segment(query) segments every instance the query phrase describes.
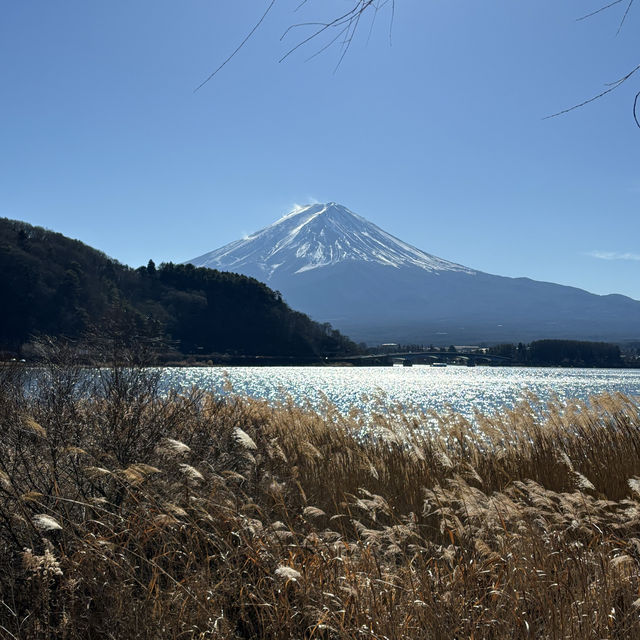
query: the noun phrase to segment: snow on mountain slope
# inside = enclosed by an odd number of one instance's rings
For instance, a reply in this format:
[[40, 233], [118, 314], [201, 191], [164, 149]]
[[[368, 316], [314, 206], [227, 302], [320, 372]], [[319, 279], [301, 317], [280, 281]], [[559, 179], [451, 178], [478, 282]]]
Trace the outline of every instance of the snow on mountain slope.
[[594, 340], [640, 340], [640, 302], [621, 296], [598, 296], [579, 289], [522, 278], [508, 278], [476, 271], [426, 253], [398, 239], [341, 205], [329, 203], [300, 207], [263, 230], [190, 261], [194, 265], [241, 273], [258, 279], [281, 292], [289, 305], [319, 321], [331, 323], [352, 338], [374, 344], [386, 342], [449, 344], [473, 344], [484, 341], [525, 342], [541, 338], [564, 338]]
[[276, 275], [300, 273], [347, 261], [374, 263], [393, 268], [414, 267], [430, 272], [454, 271], [475, 274], [473, 270], [426, 253], [398, 239], [341, 205], [332, 202], [325, 204], [313, 204], [296, 209], [271, 225], [245, 238], [189, 261], [194, 265], [243, 273], [257, 277], [268, 282]]

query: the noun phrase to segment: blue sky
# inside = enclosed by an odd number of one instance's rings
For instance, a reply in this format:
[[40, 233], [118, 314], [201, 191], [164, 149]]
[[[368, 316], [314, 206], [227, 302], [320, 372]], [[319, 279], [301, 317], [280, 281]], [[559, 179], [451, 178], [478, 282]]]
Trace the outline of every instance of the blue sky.
[[294, 13], [299, 0], [279, 0], [249, 42], [216, 77], [194, 94], [194, 90], [238, 45], [268, 6], [268, 0], [144, 0], [104, 2], [34, 0], [5, 4], [0, 25], [0, 62], [3, 84], [0, 105], [0, 215], [41, 225], [82, 240], [129, 265], [190, 259], [273, 222], [296, 204], [337, 200], [402, 239], [438, 256], [487, 272], [565, 283], [599, 293], [619, 292], [640, 299], [640, 132], [632, 118], [633, 97], [640, 88], [640, 75], [601, 100], [557, 119], [542, 118], [589, 98], [640, 63], [637, 41], [640, 7], [634, 7], [618, 35], [623, 3], [585, 21], [575, 19], [603, 5], [598, 1], [478, 2], [474, 0], [397, 0], [391, 31], [389, 5], [381, 9], [372, 28], [366, 17], [338, 70], [334, 71], [341, 51], [335, 46], [308, 61], [324, 44], [316, 40], [279, 63], [279, 59], [309, 32], [301, 27], [279, 41], [287, 25], [339, 16], [350, 0], [310, 0]]

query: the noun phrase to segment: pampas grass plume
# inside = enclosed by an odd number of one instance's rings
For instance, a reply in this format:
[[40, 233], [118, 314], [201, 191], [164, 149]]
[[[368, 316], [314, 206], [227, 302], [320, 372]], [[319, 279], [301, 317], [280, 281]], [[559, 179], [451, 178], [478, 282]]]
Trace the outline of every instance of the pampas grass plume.
[[47, 433], [45, 429], [31, 417], [24, 418], [24, 425], [29, 429], [35, 433], [43, 438], [47, 438]]
[[188, 453], [192, 450], [189, 446], [178, 440], [170, 438], [165, 438], [159, 448], [160, 452], [171, 454], [183, 454]]
[[279, 565], [275, 571], [275, 575], [284, 579], [288, 581], [296, 581], [302, 577], [301, 573], [291, 567], [284, 565]]
[[190, 465], [186, 464], [181, 464], [180, 467], [181, 472], [189, 479], [195, 481], [200, 481], [205, 480], [203, 476], [197, 469]]
[[256, 450], [257, 446], [253, 439], [242, 429], [240, 427], [236, 427], [233, 432], [234, 439], [239, 445], [248, 450]]
[[35, 526], [39, 529], [45, 531], [49, 531], [60, 530], [63, 528], [56, 519], [46, 514], [36, 514], [33, 518], [33, 522]]

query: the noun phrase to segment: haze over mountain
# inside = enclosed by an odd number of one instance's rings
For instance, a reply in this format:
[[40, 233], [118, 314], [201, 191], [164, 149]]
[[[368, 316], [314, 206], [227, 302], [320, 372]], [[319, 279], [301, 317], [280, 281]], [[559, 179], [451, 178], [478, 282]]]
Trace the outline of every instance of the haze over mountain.
[[354, 339], [370, 342], [415, 342], [439, 344], [476, 343], [480, 341], [526, 341], [544, 338], [563, 338], [593, 340], [623, 340], [640, 338], [640, 302], [618, 294], [599, 296], [577, 288], [523, 278], [511, 278], [488, 274], [434, 256], [400, 240], [343, 206], [330, 202], [299, 207], [271, 225], [246, 237], [191, 260], [191, 264], [244, 274], [255, 278], [282, 292], [288, 303], [310, 315], [316, 320], [331, 323]]

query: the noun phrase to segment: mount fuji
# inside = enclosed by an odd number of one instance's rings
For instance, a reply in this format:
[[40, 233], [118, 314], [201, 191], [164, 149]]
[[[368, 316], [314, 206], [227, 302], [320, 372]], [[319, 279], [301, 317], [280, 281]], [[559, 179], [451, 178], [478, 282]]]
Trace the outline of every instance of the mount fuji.
[[617, 341], [640, 338], [640, 302], [621, 295], [596, 295], [577, 288], [523, 278], [510, 278], [484, 273], [427, 253], [400, 240], [343, 206], [330, 202], [299, 207], [264, 229], [189, 261], [192, 265], [239, 273], [259, 279], [280, 292], [291, 306], [308, 314], [316, 320], [329, 322], [354, 339], [369, 342], [414, 342], [438, 344], [470, 344], [482, 341], [527, 341], [543, 338], [564, 338]]

